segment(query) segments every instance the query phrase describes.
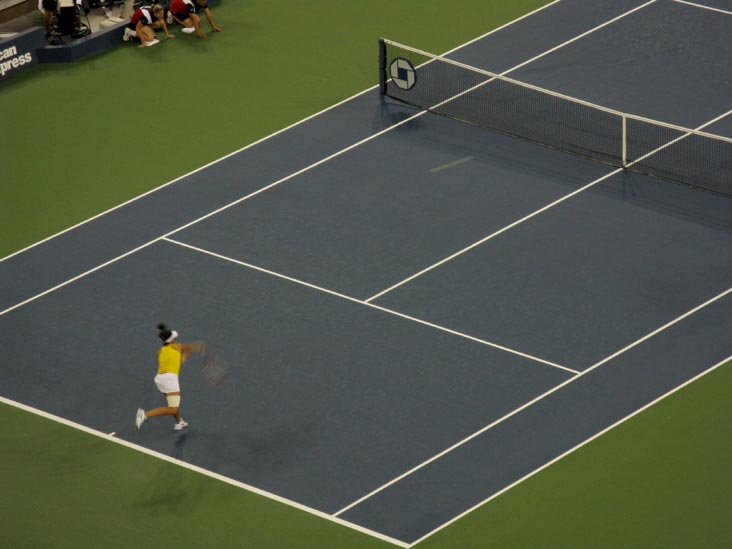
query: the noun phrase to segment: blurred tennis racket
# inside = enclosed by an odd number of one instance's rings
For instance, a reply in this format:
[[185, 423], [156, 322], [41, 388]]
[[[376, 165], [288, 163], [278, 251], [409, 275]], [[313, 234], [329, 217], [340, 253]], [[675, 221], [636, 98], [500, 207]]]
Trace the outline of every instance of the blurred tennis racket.
[[203, 362], [202, 375], [205, 382], [209, 385], [214, 386], [218, 385], [228, 376], [229, 370], [228, 364], [219, 356], [206, 348], [203, 354]]

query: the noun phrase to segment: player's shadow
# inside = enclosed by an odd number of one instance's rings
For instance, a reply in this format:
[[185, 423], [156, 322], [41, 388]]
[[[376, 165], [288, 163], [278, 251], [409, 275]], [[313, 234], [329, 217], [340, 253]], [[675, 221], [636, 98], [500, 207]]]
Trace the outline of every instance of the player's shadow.
[[148, 484], [149, 491], [141, 495], [134, 505], [146, 514], [151, 513], [157, 515], [172, 515], [177, 516], [192, 513], [196, 510], [200, 501], [204, 486], [201, 478], [196, 477], [194, 473], [166, 462], [162, 462], [158, 467], [158, 475]]
[[[320, 427], [318, 422], [311, 419], [301, 418], [294, 419], [289, 421], [264, 422], [254, 427], [250, 423], [246, 428], [227, 431], [190, 430], [174, 435], [168, 454], [177, 460], [189, 461], [194, 453], [205, 449], [205, 468], [237, 479], [243, 471], [248, 471], [249, 476], [269, 476], [273, 464], [301, 463], [303, 455], [309, 455], [313, 450], [313, 446], [319, 438]], [[159, 461], [153, 467], [154, 472], [145, 483], [146, 489], [138, 494], [134, 501], [134, 507], [147, 516], [151, 514], [170, 516], [180, 516], [192, 513], [206, 500], [210, 484], [204, 476], [167, 461]]]
[[185, 446], [190, 434], [189, 432], [183, 432], [176, 436], [173, 444], [173, 448], [172, 457], [182, 460], [183, 458], [183, 453]]
[[[194, 472], [166, 461], [159, 461], [155, 467], [155, 473], [146, 485], [149, 489], [140, 495], [136, 502], [136, 506], [145, 513], [151, 513], [161, 515], [180, 515], [194, 512], [199, 504], [204, 486], [201, 477]], [[190, 433], [181, 433], [174, 438], [172, 456], [183, 461], [184, 448], [190, 437]]]

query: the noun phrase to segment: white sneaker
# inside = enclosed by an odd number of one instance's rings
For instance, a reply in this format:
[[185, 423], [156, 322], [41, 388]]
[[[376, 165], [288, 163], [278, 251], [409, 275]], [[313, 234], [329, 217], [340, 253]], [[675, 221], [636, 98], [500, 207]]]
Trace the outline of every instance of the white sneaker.
[[168, 25], [172, 25], [174, 21], [174, 20], [172, 12], [168, 11], [166, 18], [166, 22]]
[[156, 39], [152, 40], [154, 41], [145, 42], [145, 46], [150, 47], [160, 43], [160, 40]]
[[181, 419], [181, 421], [176, 423], [174, 429], [175, 430], [181, 430], [188, 426], [188, 423], [185, 421]]
[[140, 430], [141, 426], [145, 422], [147, 418], [143, 409], [139, 408], [137, 412], [136, 417], [135, 424], [137, 429]]
[[193, 27], [183, 27], [181, 30], [181, 32], [188, 34], [194, 33], [195, 32], [195, 28]]
[[124, 32], [122, 39], [125, 42], [127, 42], [132, 38], [136, 37], [136, 32], [129, 28], [130, 27], [125, 27]]

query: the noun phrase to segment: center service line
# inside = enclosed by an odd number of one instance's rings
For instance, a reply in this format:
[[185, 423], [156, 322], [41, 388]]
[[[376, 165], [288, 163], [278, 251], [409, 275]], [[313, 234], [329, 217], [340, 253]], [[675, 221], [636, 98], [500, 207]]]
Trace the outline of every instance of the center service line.
[[580, 372], [571, 368], [507, 347], [460, 332], [390, 309], [363, 301], [353, 297], [286, 275], [233, 258], [208, 250], [167, 237], [163, 241], [179, 246], [260, 272], [297, 284], [355, 303], [435, 329], [453, 335], [490, 347], [574, 374], [579, 374]]

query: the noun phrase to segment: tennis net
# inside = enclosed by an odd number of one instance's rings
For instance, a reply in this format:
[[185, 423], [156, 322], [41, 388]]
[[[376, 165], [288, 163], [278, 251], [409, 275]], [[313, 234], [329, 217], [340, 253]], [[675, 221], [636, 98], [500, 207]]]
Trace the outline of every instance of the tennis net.
[[628, 114], [574, 98], [412, 48], [386, 39], [380, 39], [380, 85], [382, 94], [431, 112], [619, 167], [732, 197], [732, 139]]

